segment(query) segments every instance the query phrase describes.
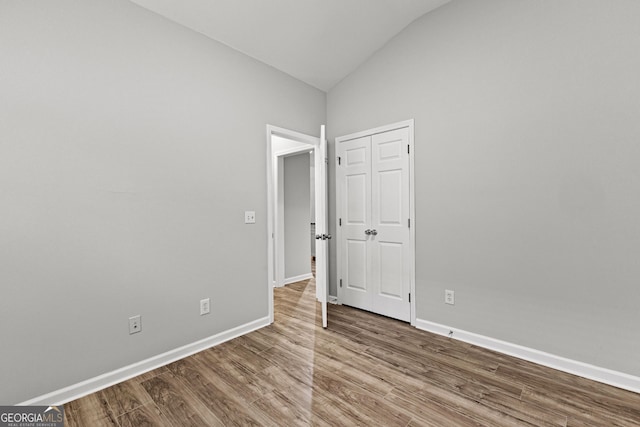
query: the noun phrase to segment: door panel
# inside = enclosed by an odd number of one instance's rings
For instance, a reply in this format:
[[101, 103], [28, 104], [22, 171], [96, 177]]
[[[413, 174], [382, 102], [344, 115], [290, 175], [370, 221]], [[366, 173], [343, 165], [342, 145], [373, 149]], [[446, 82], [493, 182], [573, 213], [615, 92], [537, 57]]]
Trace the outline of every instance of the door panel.
[[368, 150], [365, 146], [357, 146], [350, 149], [346, 149], [345, 156], [345, 165], [350, 167], [357, 166], [361, 166], [365, 167], [368, 158], [367, 154]]
[[410, 205], [409, 192], [409, 156], [407, 152], [408, 140], [408, 129], [404, 128], [377, 134], [372, 136], [372, 144], [373, 160], [371, 164], [372, 176], [372, 204], [378, 208], [372, 210], [371, 227], [378, 232], [372, 239], [377, 247], [372, 264], [379, 266], [374, 271], [372, 282], [374, 286], [373, 303], [376, 312], [405, 321], [410, 321], [410, 307], [409, 298], [411, 273], [409, 260], [410, 234], [408, 223]]
[[367, 273], [370, 263], [370, 252], [365, 231], [371, 222], [370, 141], [370, 136], [345, 142], [341, 146], [344, 162], [338, 170], [339, 178], [343, 184], [341, 195], [341, 202], [345, 210], [343, 215], [342, 238], [338, 245], [341, 245], [342, 260], [342, 287], [340, 293], [341, 303], [371, 310], [372, 292]]
[[366, 259], [367, 257], [366, 242], [360, 241], [348, 240], [346, 245], [347, 269], [346, 284], [347, 288], [360, 291], [367, 291]]
[[402, 299], [403, 284], [402, 277], [402, 268], [403, 248], [401, 244], [390, 242], [379, 242], [378, 247], [378, 259], [385, 261], [379, 263], [378, 271], [380, 284], [379, 293], [380, 296], [391, 297], [397, 299]]
[[379, 173], [377, 177], [377, 184], [373, 187], [378, 189], [377, 197], [373, 197], [376, 201], [377, 209], [379, 213], [379, 220], [380, 224], [401, 226], [403, 224], [402, 193], [403, 175], [401, 170], [387, 170]]
[[402, 142], [403, 144], [403, 138], [396, 138], [394, 139], [387, 140], [378, 144], [378, 155], [376, 160], [379, 164], [386, 161], [401, 159], [402, 153], [404, 148]]
[[369, 262], [369, 253], [367, 241], [362, 240], [346, 240], [346, 255], [344, 259], [345, 271], [343, 279], [343, 293], [344, 297], [343, 303], [349, 305], [367, 310], [372, 310], [372, 294], [373, 290], [370, 281], [370, 274], [368, 274]]
[[347, 206], [345, 218], [346, 222], [351, 225], [364, 225], [367, 219], [367, 202], [366, 198], [367, 178], [366, 174], [354, 174], [346, 177], [346, 190]]

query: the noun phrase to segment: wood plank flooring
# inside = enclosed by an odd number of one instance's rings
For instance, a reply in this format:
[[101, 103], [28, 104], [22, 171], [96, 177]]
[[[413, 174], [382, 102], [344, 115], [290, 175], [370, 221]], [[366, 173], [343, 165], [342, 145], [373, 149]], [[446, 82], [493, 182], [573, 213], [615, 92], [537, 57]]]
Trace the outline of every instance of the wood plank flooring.
[[66, 426], [133, 426], [286, 426], [290, 425], [445, 426], [640, 426], [640, 395], [601, 384], [416, 329], [407, 324], [347, 307], [329, 305], [329, 329], [321, 329], [320, 308], [315, 301], [315, 287], [312, 279], [275, 289], [275, 321], [272, 325], [65, 405]]

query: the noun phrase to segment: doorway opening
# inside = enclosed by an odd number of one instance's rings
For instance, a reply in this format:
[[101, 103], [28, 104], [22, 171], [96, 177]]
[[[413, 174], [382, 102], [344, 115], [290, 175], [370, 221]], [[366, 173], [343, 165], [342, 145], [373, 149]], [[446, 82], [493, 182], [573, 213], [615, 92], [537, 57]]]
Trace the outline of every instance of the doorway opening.
[[315, 239], [311, 239], [311, 233], [315, 234], [315, 214], [312, 210], [312, 168], [313, 152], [308, 145], [273, 135], [272, 139], [274, 156], [274, 175], [276, 181], [274, 187], [275, 208], [274, 265], [274, 286], [279, 287], [300, 281], [313, 278], [311, 260], [315, 252]]
[[[312, 256], [318, 257], [312, 238], [312, 226], [320, 208], [316, 203], [319, 183], [316, 167], [318, 158], [324, 157], [320, 152], [320, 138], [273, 126], [267, 124], [267, 170], [268, 192], [268, 298], [270, 322], [274, 322], [274, 307], [273, 288], [293, 282], [312, 278]], [[296, 198], [295, 194], [301, 195], [300, 199], [287, 206], [286, 199], [287, 191]], [[295, 210], [304, 211], [308, 215], [295, 215]], [[285, 216], [288, 211], [292, 213], [287, 219], [287, 225], [285, 228]], [[288, 169], [294, 176], [285, 177]], [[298, 175], [298, 182], [289, 182], [289, 178], [295, 180]], [[295, 246], [286, 250], [287, 243]], [[288, 236], [286, 232], [288, 228], [292, 233]]]

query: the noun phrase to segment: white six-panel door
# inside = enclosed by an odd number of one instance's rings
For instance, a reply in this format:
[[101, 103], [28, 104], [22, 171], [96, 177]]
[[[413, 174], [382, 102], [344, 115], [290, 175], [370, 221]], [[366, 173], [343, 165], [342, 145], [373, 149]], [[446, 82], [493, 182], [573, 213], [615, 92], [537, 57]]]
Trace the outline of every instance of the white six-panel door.
[[336, 149], [339, 159], [337, 182], [339, 198], [339, 231], [339, 283], [338, 296], [341, 303], [406, 321], [411, 320], [410, 297], [413, 250], [410, 237], [410, 194], [409, 129], [406, 127], [347, 140], [338, 140]]

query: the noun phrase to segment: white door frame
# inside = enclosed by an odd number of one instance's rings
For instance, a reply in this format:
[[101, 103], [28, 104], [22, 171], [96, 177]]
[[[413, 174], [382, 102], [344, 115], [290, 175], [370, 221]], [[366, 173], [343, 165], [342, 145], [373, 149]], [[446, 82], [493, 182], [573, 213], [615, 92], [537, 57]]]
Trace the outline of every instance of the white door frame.
[[[410, 317], [410, 325], [415, 326], [416, 318], [415, 275], [415, 206], [414, 151], [414, 119], [407, 120], [335, 138], [335, 148], [337, 153], [340, 142], [368, 136], [403, 128], [408, 128], [409, 138], [409, 148], [410, 152], [409, 161], [409, 187], [410, 206], [409, 211], [410, 219], [410, 247], [411, 251], [410, 260], [411, 266], [410, 281], [410, 291], [411, 295], [410, 308], [411, 312]], [[341, 200], [342, 188], [336, 185], [336, 222], [335, 226], [337, 231], [336, 257], [337, 261], [336, 270], [336, 282], [338, 285], [338, 302], [340, 305], [340, 288], [339, 283], [342, 264], [342, 252], [340, 242], [342, 238], [342, 231], [338, 220], [343, 216], [342, 211]], [[336, 169], [338, 166], [336, 157]]]
[[[314, 157], [318, 152], [320, 144], [320, 138], [304, 134], [290, 130], [270, 125], [266, 125], [267, 152], [267, 195], [268, 199], [267, 220], [268, 243], [267, 247], [268, 251], [268, 273], [267, 277], [268, 295], [269, 319], [272, 324], [274, 320], [274, 299], [273, 295], [274, 281], [274, 277], [276, 280], [276, 285], [281, 276], [284, 281], [284, 272], [282, 267], [284, 256], [277, 248], [281, 239], [281, 227], [278, 227], [277, 220], [278, 216], [276, 203], [277, 197], [277, 191], [276, 184], [278, 181], [276, 174], [278, 169], [277, 166], [278, 159], [284, 156], [307, 151], [314, 151]], [[277, 136], [309, 145], [305, 148], [288, 150], [284, 150], [277, 153], [272, 153], [272, 136]]]

